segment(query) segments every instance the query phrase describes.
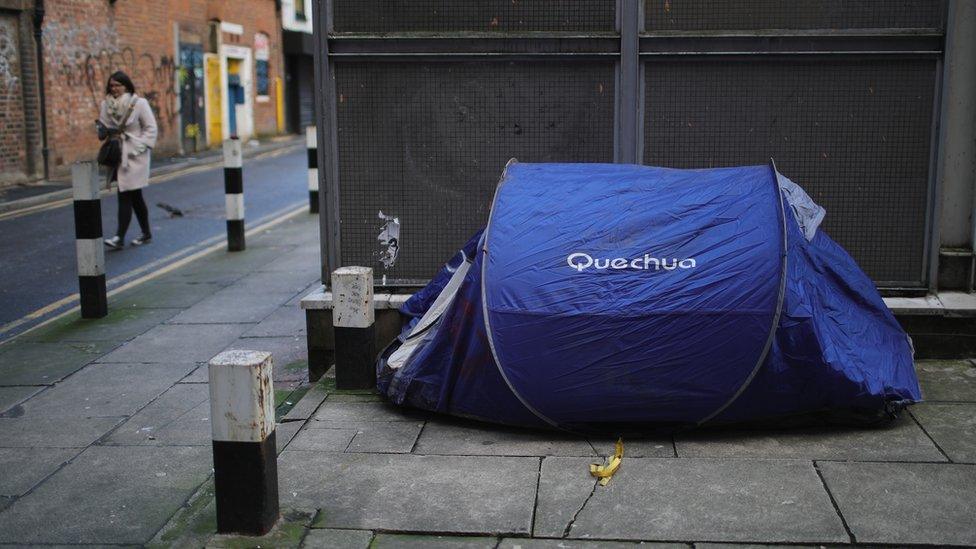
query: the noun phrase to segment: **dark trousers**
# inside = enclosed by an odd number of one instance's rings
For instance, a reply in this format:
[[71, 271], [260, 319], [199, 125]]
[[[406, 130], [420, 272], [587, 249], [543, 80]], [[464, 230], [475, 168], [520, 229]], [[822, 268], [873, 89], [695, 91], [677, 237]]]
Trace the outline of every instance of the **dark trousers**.
[[136, 217], [139, 225], [142, 231], [143, 235], [151, 235], [151, 231], [148, 216], [148, 209], [143, 197], [141, 189], [127, 191], [120, 191], [118, 194], [118, 230], [117, 235], [120, 239], [124, 239], [126, 233], [131, 220], [133, 210], [135, 211]]

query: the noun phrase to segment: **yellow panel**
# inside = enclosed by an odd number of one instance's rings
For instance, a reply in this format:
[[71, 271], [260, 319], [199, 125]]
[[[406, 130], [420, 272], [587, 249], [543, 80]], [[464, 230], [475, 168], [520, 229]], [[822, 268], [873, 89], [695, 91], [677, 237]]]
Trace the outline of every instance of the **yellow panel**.
[[276, 113], [277, 129], [278, 133], [284, 133], [285, 129], [284, 93], [282, 79], [279, 77], [275, 77], [276, 101]]
[[221, 89], [220, 58], [213, 54], [206, 54], [205, 59], [205, 85], [207, 128], [207, 142], [211, 145], [222, 143], [222, 115], [223, 109], [221, 97]]

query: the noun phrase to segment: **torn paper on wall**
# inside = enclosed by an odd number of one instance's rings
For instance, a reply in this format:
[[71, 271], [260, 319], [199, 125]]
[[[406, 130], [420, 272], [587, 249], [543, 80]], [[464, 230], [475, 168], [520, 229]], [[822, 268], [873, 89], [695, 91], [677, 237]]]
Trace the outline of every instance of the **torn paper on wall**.
[[379, 262], [383, 264], [384, 268], [388, 269], [393, 267], [398, 257], [400, 233], [400, 223], [398, 217], [386, 215], [380, 210], [378, 217], [385, 222], [382, 227], [377, 239], [381, 248], [379, 255]]

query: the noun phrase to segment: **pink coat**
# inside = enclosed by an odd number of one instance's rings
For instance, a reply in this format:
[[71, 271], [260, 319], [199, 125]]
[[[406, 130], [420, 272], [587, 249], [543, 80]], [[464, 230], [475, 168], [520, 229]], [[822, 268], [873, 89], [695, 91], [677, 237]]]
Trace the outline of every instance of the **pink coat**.
[[[158, 132], [156, 121], [149, 104], [143, 97], [136, 97], [136, 103], [123, 129], [122, 150], [122, 162], [118, 172], [118, 187], [120, 191], [128, 191], [138, 189], [148, 185], [151, 155], [151, 149], [155, 146]], [[117, 125], [108, 114], [106, 101], [102, 101], [99, 119], [109, 129], [117, 129]], [[145, 150], [139, 154], [140, 144], [144, 146]]]

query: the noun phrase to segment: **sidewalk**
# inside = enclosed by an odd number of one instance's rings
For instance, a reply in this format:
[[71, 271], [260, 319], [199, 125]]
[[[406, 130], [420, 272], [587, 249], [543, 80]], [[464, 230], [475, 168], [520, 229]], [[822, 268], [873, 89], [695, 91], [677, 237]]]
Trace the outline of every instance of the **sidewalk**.
[[[37, 206], [69, 198], [71, 194], [70, 175], [60, 179], [0, 188], [0, 214], [25, 208]], [[200, 151], [194, 155], [154, 158], [152, 162], [150, 184], [162, 179], [166, 179], [183, 171], [204, 166], [215, 167], [222, 165], [222, 150], [220, 148]], [[277, 150], [302, 146], [305, 142], [304, 136], [292, 135], [284, 135], [265, 139], [259, 143], [255, 140], [245, 143], [242, 148], [244, 159]], [[249, 143], [257, 144], [252, 147]]]
[[[330, 377], [311, 387], [306, 383], [304, 325], [298, 299], [319, 284], [317, 217], [302, 215], [248, 240], [248, 251], [232, 254], [220, 251], [110, 299], [110, 317], [92, 322], [67, 317], [0, 347], [0, 544], [71, 544], [177, 547], [578, 547], [631, 547], [644, 540], [652, 547], [717, 548], [732, 543], [801, 546], [868, 544], [976, 545], [976, 361], [920, 361], [919, 371], [927, 401], [884, 430], [722, 431], [626, 440], [622, 467], [607, 487], [597, 485], [587, 467], [613, 451], [613, 441], [493, 426], [391, 407], [369, 392], [336, 391]], [[282, 522], [264, 539], [215, 536], [206, 360], [227, 348], [266, 350], [274, 353]]]

